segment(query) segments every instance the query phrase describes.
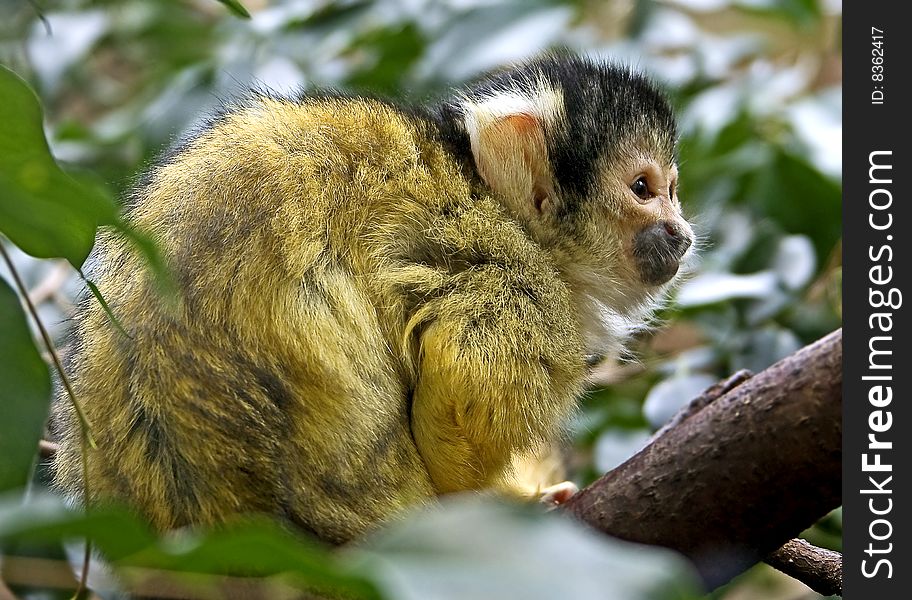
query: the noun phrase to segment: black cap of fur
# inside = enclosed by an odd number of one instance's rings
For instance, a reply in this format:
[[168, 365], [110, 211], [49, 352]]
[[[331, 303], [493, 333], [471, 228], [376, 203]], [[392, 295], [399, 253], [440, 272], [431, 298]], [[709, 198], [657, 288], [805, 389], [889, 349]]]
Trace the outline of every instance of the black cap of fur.
[[605, 159], [612, 163], [624, 146], [638, 146], [670, 162], [674, 159], [677, 134], [674, 113], [667, 99], [649, 79], [627, 67], [569, 55], [550, 54], [530, 62], [488, 75], [470, 87], [466, 95], [471, 98], [480, 98], [501, 91], [535, 92], [540, 81], [545, 80], [554, 88], [562, 91], [564, 102], [564, 118], [550, 127], [545, 132], [552, 169], [565, 202], [564, 210], [571, 210], [591, 194], [599, 161]]

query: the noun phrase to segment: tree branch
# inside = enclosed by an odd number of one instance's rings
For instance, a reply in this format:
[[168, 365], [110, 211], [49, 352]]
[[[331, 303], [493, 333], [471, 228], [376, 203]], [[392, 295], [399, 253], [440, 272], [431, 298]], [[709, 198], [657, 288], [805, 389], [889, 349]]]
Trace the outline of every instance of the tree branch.
[[673, 548], [691, 559], [709, 587], [717, 587], [770, 554], [841, 503], [841, 463], [842, 340], [841, 329], [738, 384], [714, 399], [711, 394], [667, 429], [638, 454], [565, 502], [564, 509], [597, 529], [621, 539]]
[[818, 593], [825, 596], [836, 595], [842, 595], [842, 553], [817, 547], [801, 539], [793, 539], [766, 557], [765, 562], [771, 566], [797, 579]]

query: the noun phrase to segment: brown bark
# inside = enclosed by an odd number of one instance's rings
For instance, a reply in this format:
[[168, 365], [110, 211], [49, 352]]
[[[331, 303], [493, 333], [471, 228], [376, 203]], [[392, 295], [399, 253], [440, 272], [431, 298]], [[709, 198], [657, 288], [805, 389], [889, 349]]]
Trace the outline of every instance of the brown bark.
[[765, 558], [765, 562], [786, 574], [798, 579], [815, 591], [824, 596], [834, 595], [842, 595], [842, 557], [841, 553], [816, 547], [801, 539], [793, 539]]
[[686, 415], [632, 458], [565, 502], [564, 509], [597, 529], [621, 539], [673, 548], [691, 559], [709, 587], [718, 586], [770, 554], [841, 503], [842, 417], [842, 338], [840, 329], [759, 373]]

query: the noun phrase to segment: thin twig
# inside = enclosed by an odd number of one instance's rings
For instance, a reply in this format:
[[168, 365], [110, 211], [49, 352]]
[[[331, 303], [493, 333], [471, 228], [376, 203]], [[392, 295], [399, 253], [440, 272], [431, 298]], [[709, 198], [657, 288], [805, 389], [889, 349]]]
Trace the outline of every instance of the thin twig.
[[[273, 577], [246, 577], [162, 570], [133, 567], [118, 568], [118, 584], [121, 590], [140, 597], [169, 598], [187, 600], [203, 600], [214, 597], [231, 598], [301, 598], [301, 589], [295, 586], [292, 579], [287, 581]], [[62, 560], [28, 557], [4, 556], [4, 573], [6, 582], [15, 585], [66, 590], [72, 590], [76, 586], [69, 563]], [[0, 600], [19, 600], [14, 596], [3, 596], [3, 582], [0, 582]], [[92, 600], [99, 600], [97, 595], [88, 595]], [[305, 595], [308, 599], [314, 596]]]
[[[85, 507], [89, 506], [90, 496], [88, 474], [88, 446], [95, 448], [95, 443], [91, 435], [90, 425], [64, 370], [49, 334], [39, 317], [35, 306], [29, 297], [28, 291], [8, 254], [4, 245], [0, 242], [0, 254], [12, 276], [21, 297], [39, 332], [61, 380], [67, 392], [80, 424], [80, 436], [81, 464], [83, 476], [83, 490]], [[74, 598], [80, 598], [84, 595], [88, 573], [91, 554], [91, 543], [86, 539], [86, 548], [80, 581]]]
[[64, 370], [49, 334], [38, 316], [36, 308], [30, 299], [26, 288], [17, 270], [11, 260], [4, 246], [0, 243], [0, 252], [13, 278], [17, 288], [41, 336], [45, 346], [61, 379], [63, 385], [67, 392], [79, 420], [81, 429], [87, 439], [90, 446], [94, 449], [96, 445], [91, 435], [91, 428], [89, 422]]
[[41, 9], [35, 0], [28, 0], [29, 4], [32, 6], [35, 11], [36, 15], [44, 27], [47, 36], [53, 36], [53, 31], [50, 23], [46, 15]]

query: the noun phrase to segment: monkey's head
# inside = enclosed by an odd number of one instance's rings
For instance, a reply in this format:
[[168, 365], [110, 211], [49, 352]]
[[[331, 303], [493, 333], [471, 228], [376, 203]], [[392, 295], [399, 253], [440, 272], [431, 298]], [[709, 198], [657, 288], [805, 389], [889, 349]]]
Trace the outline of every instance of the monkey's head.
[[677, 193], [678, 171], [675, 160], [676, 122], [668, 101], [648, 79], [626, 68], [575, 57], [550, 56], [485, 77], [456, 101], [455, 106], [468, 136], [477, 173], [543, 247], [551, 251], [559, 267], [581, 285], [602, 288], [594, 294], [613, 311], [628, 315], [659, 295], [676, 274], [694, 239], [693, 229], [683, 217]]

